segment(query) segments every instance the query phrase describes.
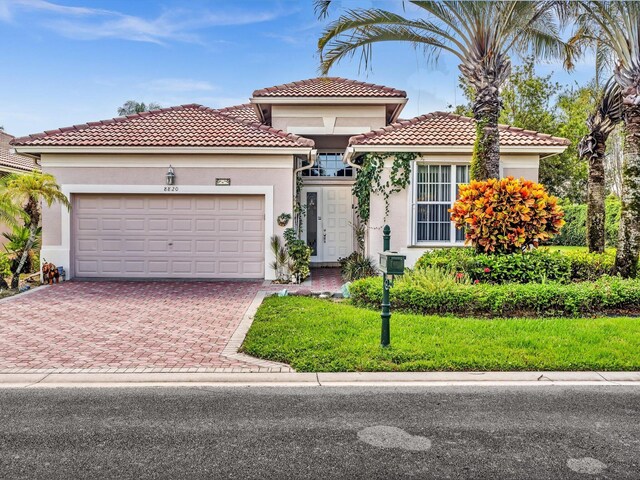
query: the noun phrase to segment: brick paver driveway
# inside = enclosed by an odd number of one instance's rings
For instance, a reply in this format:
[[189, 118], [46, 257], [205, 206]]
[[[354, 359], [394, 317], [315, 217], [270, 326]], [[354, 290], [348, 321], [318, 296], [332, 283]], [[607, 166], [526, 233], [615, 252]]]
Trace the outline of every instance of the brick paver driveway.
[[263, 288], [261, 282], [218, 282], [69, 282], [44, 288], [0, 303], [0, 371], [67, 369], [117, 370], [138, 371], [142, 369], [204, 371], [236, 371], [281, 370], [278, 364], [256, 360], [242, 355], [224, 355], [223, 351], [258, 291]]

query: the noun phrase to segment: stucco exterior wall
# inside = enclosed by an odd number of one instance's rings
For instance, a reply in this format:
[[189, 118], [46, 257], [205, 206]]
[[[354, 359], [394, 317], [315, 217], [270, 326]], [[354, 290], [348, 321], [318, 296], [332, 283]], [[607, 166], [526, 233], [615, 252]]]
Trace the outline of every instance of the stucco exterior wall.
[[[260, 191], [272, 191], [271, 206], [267, 200], [264, 209], [271, 212], [271, 229], [274, 234], [282, 235], [284, 228], [277, 225], [276, 217], [282, 213], [292, 213], [293, 201], [293, 155], [123, 155], [77, 155], [43, 154], [42, 159], [43, 171], [54, 175], [64, 192], [77, 190], [80, 185], [99, 193], [138, 193], [139, 189], [145, 187], [147, 193], [174, 195], [196, 193], [239, 193], [235, 190], [255, 187]], [[65, 213], [60, 205], [55, 205], [50, 208], [43, 208], [43, 258], [68, 268], [69, 262], [69, 247], [67, 243], [69, 225], [64, 221]], [[175, 170], [177, 192], [165, 192], [165, 177], [170, 164]], [[228, 178], [232, 183], [227, 187], [215, 187], [215, 178]], [[266, 261], [267, 276], [271, 276], [268, 266], [271, 259], [267, 256]]]
[[[371, 205], [370, 228], [367, 240], [367, 252], [377, 261], [378, 253], [382, 251], [382, 227], [387, 223], [391, 229], [391, 249], [407, 255], [407, 266], [412, 267], [420, 256], [426, 251], [434, 247], [412, 245], [412, 214], [414, 189], [412, 184], [406, 190], [391, 195], [389, 199], [389, 216], [384, 219], [385, 207], [383, 197], [376, 195], [371, 197]], [[511, 175], [533, 180], [538, 180], [538, 155], [532, 154], [525, 155], [515, 154], [503, 154], [501, 161], [502, 176]], [[470, 164], [471, 155], [435, 155], [429, 154], [422, 157], [417, 161], [435, 164]], [[388, 160], [385, 165], [383, 181], [387, 180], [393, 160]]]
[[300, 135], [353, 135], [384, 127], [386, 123], [386, 110], [385, 105], [272, 105], [272, 127]]

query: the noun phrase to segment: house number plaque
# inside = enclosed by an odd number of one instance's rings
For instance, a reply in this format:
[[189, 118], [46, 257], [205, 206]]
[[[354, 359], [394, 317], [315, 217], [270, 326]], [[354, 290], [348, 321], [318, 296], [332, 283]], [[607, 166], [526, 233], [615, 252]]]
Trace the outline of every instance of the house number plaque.
[[229, 178], [216, 178], [215, 181], [215, 185], [218, 186], [230, 186], [231, 184], [231, 179]]

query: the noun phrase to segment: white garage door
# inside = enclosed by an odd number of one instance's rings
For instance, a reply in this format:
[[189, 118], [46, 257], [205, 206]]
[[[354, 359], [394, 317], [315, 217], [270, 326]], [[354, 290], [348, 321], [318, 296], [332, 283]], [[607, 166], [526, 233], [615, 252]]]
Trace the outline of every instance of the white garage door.
[[78, 277], [147, 278], [264, 278], [264, 197], [246, 195], [104, 195], [82, 194], [75, 196], [73, 210], [73, 254], [74, 274]]

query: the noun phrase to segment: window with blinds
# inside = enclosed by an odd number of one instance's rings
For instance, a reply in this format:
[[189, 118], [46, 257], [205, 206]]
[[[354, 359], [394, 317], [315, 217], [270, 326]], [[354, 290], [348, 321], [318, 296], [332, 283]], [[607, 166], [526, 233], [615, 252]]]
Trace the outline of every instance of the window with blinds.
[[459, 185], [469, 183], [469, 165], [442, 165], [418, 164], [415, 185], [415, 239], [417, 243], [451, 243], [464, 241], [464, 232], [456, 229], [450, 219], [450, 209], [458, 194]]

